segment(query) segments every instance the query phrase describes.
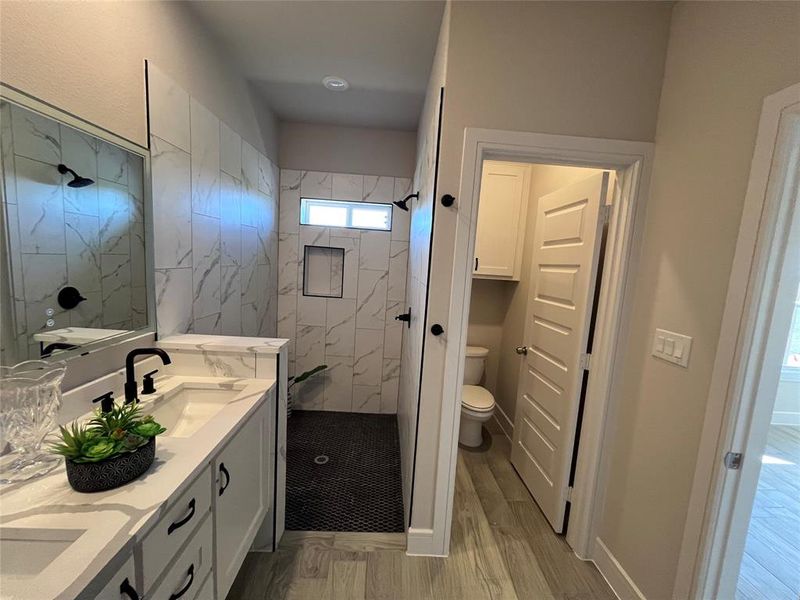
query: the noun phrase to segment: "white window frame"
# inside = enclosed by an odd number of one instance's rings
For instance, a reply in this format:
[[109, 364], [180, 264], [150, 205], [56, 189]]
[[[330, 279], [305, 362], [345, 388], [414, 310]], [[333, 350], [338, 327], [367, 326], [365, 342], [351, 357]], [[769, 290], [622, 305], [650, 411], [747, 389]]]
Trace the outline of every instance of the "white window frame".
[[[392, 205], [384, 203], [374, 203], [355, 201], [336, 200], [321, 198], [301, 197], [300, 212], [300, 225], [311, 226], [334, 227], [374, 231], [383, 231], [388, 232], [392, 231], [393, 214]], [[341, 225], [332, 224], [330, 225], [322, 225], [308, 222], [308, 212], [309, 204], [325, 205], [332, 206], [338, 206], [346, 209], [346, 225]], [[354, 209], [367, 207], [380, 207], [380, 209], [388, 212], [388, 228], [370, 227], [352, 224], [352, 218]]]

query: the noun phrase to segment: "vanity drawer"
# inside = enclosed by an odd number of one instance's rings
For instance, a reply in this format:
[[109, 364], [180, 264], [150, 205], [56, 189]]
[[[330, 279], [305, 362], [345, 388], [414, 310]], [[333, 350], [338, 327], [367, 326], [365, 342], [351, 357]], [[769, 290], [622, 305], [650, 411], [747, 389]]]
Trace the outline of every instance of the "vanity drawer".
[[168, 570], [161, 581], [153, 591], [147, 594], [148, 600], [194, 600], [203, 582], [211, 571], [212, 565], [212, 520], [210, 515], [205, 515], [205, 519], [196, 535], [192, 538], [187, 546]]
[[134, 600], [141, 597], [136, 587], [134, 556], [130, 556], [121, 568], [112, 577], [99, 593], [95, 596], [96, 600], [107, 600], [111, 599], [130, 600]]
[[148, 591], [167, 565], [168, 566], [179, 550], [206, 515], [210, 512], [212, 484], [212, 476], [210, 467], [201, 473], [185, 492], [175, 502], [171, 504], [164, 515], [144, 539], [141, 544], [143, 576], [143, 589]]

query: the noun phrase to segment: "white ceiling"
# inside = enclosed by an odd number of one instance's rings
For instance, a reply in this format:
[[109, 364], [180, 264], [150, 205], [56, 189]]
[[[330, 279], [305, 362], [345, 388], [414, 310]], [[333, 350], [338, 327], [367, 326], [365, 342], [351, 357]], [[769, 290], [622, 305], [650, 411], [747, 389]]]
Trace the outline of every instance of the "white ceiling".
[[[281, 120], [409, 130], [416, 129], [435, 48], [443, 10], [442, 1], [234, 1], [192, 1], [193, 9], [241, 68], [245, 76]], [[328, 75], [343, 76], [352, 86], [345, 92], [332, 92], [322, 87], [321, 80]]]

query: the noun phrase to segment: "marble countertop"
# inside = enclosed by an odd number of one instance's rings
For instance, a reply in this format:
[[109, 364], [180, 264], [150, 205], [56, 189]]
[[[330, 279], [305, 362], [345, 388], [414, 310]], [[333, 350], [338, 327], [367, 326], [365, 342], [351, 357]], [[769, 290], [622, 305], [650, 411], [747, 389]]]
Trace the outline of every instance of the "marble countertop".
[[179, 334], [159, 339], [157, 345], [164, 349], [213, 351], [222, 352], [250, 352], [258, 354], [277, 354], [281, 348], [289, 343], [289, 339], [254, 337], [213, 335], [191, 334]]
[[243, 389], [218, 413], [191, 437], [184, 438], [161, 436], [157, 439], [156, 460], [147, 473], [135, 481], [114, 490], [93, 494], [83, 494], [73, 491], [67, 481], [63, 465], [41, 478], [0, 488], [0, 528], [18, 535], [20, 529], [31, 529], [31, 540], [42, 535], [42, 530], [54, 531], [75, 540], [36, 574], [2, 574], [1, 599], [20, 599], [75, 598], [98, 578], [104, 579], [117, 571], [129, 556], [135, 544], [143, 539], [168, 507], [170, 499], [175, 499], [209, 463], [211, 458], [234, 433], [240, 423], [256, 410], [264, 396], [276, 383], [271, 379], [245, 379], [214, 377], [165, 376], [157, 379], [158, 393], [141, 402], [146, 413], [150, 404], [183, 383], [200, 382], [218, 385], [244, 385]]
[[129, 333], [129, 330], [92, 328], [70, 327], [52, 330], [40, 331], [32, 336], [36, 341], [53, 343], [60, 342], [72, 344], [85, 344], [109, 337], [125, 333]]

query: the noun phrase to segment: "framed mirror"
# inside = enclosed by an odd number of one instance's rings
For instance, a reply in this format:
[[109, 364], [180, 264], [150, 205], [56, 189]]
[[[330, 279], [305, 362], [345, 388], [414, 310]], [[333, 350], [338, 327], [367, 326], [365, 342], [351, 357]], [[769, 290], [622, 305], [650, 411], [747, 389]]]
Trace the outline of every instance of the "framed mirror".
[[12, 365], [25, 360], [53, 357], [60, 359], [97, 350], [111, 343], [155, 328], [150, 230], [149, 150], [8, 87], [0, 85], [0, 160], [2, 164], [2, 207], [0, 225], [0, 364]]

